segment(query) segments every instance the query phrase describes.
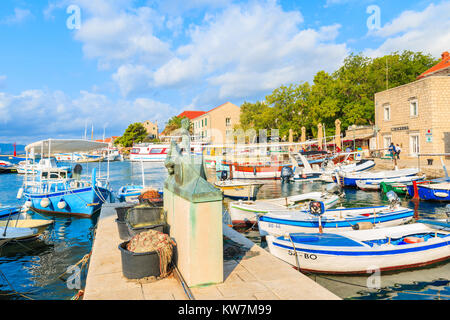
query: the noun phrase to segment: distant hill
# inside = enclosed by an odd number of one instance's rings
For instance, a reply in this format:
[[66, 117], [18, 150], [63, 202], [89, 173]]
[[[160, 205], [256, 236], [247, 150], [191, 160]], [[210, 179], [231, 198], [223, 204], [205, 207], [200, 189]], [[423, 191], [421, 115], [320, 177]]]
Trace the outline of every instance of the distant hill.
[[[14, 152], [14, 148], [13, 144], [4, 144], [0, 143], [0, 154], [5, 154], [12, 155]], [[25, 145], [18, 145], [17, 144], [16, 149], [17, 154], [25, 154]]]

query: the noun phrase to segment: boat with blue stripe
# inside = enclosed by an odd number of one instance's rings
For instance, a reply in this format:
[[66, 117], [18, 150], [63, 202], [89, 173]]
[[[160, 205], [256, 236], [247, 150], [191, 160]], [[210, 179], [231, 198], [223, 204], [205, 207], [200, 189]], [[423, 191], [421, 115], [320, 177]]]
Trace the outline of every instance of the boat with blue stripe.
[[344, 187], [357, 187], [357, 180], [381, 180], [398, 178], [405, 177], [411, 177], [417, 175], [419, 172], [419, 170], [415, 168], [404, 168], [406, 169], [390, 170], [374, 172], [337, 172], [333, 179], [337, 183]]
[[450, 234], [448, 227], [428, 225], [421, 223], [415, 223], [406, 225], [377, 229], [350, 231], [346, 231], [338, 233], [292, 233], [279, 236], [268, 235], [266, 238], [269, 250], [273, 255], [303, 271], [336, 274], [365, 274], [377, 271], [386, 271], [420, 267], [450, 259]]
[[282, 235], [286, 233], [311, 232], [316, 232], [320, 225], [325, 232], [333, 233], [364, 228], [378, 228], [394, 226], [406, 223], [412, 220], [414, 215], [414, 210], [397, 206], [381, 206], [354, 208], [345, 208], [327, 209], [320, 218], [307, 211], [296, 211], [292, 212], [286, 211], [270, 212], [258, 218], [258, 226], [261, 236], [271, 235]]
[[[100, 210], [101, 206], [111, 198], [111, 192], [109, 188], [108, 173], [106, 178], [97, 176], [97, 168], [94, 168], [90, 176], [82, 176], [82, 166], [78, 163], [73, 170], [69, 168], [50, 167], [42, 169], [30, 175], [27, 171], [25, 174], [23, 187], [19, 189], [17, 199], [25, 198], [24, 208], [40, 213], [51, 214], [63, 214], [84, 217], [90, 217]], [[82, 140], [58, 140], [50, 139], [34, 143], [26, 147], [27, 156], [41, 150], [42, 154], [43, 159], [45, 150], [49, 160], [53, 152], [64, 152], [89, 151], [106, 147], [106, 143]]]

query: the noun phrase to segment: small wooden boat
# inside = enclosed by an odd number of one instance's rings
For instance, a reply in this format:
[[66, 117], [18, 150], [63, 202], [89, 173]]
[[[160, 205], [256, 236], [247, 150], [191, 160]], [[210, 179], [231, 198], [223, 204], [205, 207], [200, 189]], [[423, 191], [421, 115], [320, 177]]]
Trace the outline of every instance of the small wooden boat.
[[252, 225], [256, 223], [258, 216], [264, 215], [269, 212], [284, 211], [282, 212], [290, 211], [307, 210], [310, 201], [322, 201], [327, 209], [338, 203], [339, 197], [340, 196], [327, 193], [317, 192], [312, 192], [304, 194], [281, 198], [273, 199], [268, 199], [252, 201], [239, 201], [230, 203], [229, 207], [230, 215], [233, 225]]
[[418, 174], [419, 170], [415, 168], [405, 168], [407, 169], [391, 170], [382, 171], [374, 172], [337, 172], [333, 179], [343, 187], [357, 187], [356, 181], [361, 180], [381, 180], [397, 178], [414, 176]]
[[335, 274], [365, 274], [374, 270], [385, 271], [419, 267], [450, 259], [450, 232], [420, 223], [406, 225], [380, 229], [364, 230], [343, 232], [335, 234], [325, 233], [293, 233], [282, 236], [266, 236], [270, 253], [282, 260], [304, 271]]
[[356, 183], [357, 187], [362, 190], [367, 191], [377, 191], [381, 189], [381, 183], [403, 183], [403, 184], [414, 181], [420, 181], [424, 180], [426, 176], [422, 175], [423, 176], [412, 176], [395, 178], [378, 180], [357, 180]]
[[354, 208], [345, 208], [327, 209], [323, 215], [319, 218], [313, 215], [308, 211], [277, 211], [279, 212], [272, 211], [260, 217], [258, 221], [258, 227], [261, 235], [264, 236], [269, 234], [276, 235], [282, 235], [286, 233], [307, 232], [316, 232], [320, 225], [324, 232], [333, 233], [364, 228], [380, 228], [384, 227], [395, 226], [406, 223], [412, 220], [414, 215], [413, 210], [396, 205], [395, 207], [389, 206], [381, 206]]
[[215, 181], [214, 186], [218, 188], [222, 191], [224, 196], [237, 200], [241, 199], [248, 200], [255, 200], [260, 189], [264, 185], [263, 183], [245, 182], [239, 182], [231, 180], [225, 180], [221, 181]]
[[31, 219], [11, 220], [11, 219], [6, 221], [0, 221], [0, 244], [8, 242], [12, 240], [26, 240], [34, 238], [42, 234], [54, 221], [48, 220], [39, 220]]

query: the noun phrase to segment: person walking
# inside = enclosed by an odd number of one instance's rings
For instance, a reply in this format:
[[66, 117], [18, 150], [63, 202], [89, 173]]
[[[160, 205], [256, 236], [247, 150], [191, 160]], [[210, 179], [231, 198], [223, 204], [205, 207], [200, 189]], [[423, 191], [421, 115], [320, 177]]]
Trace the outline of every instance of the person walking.
[[399, 159], [401, 151], [401, 149], [398, 143], [395, 148], [396, 148], [396, 156], [399, 161]]
[[394, 144], [395, 143], [391, 143], [388, 150], [392, 159], [395, 159], [396, 157], [396, 148]]

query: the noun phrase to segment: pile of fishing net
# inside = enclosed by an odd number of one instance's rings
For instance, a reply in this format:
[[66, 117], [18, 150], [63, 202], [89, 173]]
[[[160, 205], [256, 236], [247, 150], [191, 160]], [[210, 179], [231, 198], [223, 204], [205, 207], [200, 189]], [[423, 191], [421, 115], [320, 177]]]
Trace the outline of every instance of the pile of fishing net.
[[148, 189], [144, 189], [138, 197], [139, 203], [143, 204], [144, 203], [152, 205], [161, 205], [163, 201], [163, 199], [159, 193], [158, 190], [151, 188], [146, 188]]
[[168, 235], [158, 231], [152, 230], [147, 230], [149, 231], [142, 232], [138, 234], [131, 239], [127, 245], [127, 250], [131, 252], [138, 253], [145, 253], [149, 252], [156, 251], [159, 257], [160, 263], [160, 278], [164, 278], [169, 274], [170, 270], [169, 266], [172, 260], [173, 252], [173, 247], [175, 244], [172, 239]]

